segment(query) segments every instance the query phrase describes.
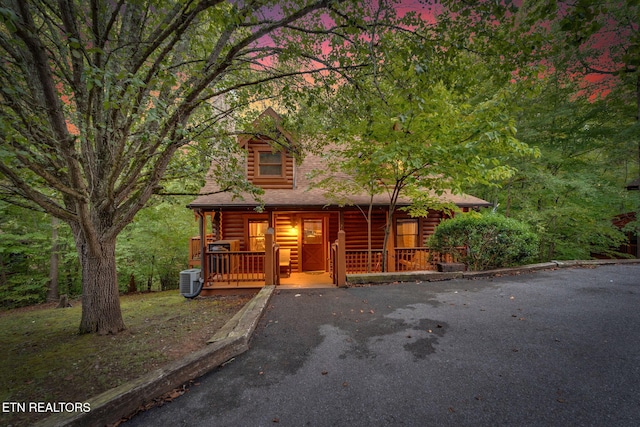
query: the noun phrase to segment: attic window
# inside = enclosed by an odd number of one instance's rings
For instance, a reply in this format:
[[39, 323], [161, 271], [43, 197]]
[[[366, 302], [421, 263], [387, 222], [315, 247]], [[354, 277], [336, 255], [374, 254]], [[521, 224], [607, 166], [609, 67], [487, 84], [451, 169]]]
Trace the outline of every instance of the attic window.
[[279, 177], [283, 176], [283, 157], [282, 153], [278, 152], [275, 153], [271, 152], [262, 151], [257, 153], [258, 170], [259, 176], [264, 177]]

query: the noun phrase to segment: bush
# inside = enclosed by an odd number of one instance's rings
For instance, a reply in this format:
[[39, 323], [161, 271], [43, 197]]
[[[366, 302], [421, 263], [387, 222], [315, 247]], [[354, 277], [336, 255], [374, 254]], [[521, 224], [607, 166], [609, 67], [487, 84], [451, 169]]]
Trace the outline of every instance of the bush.
[[[448, 253], [456, 256], [458, 261], [463, 262], [472, 270], [484, 270], [524, 264], [532, 260], [538, 252], [538, 237], [525, 223], [496, 214], [482, 215], [475, 213], [468, 213], [440, 223], [433, 234], [427, 242], [427, 246], [432, 250], [442, 253]], [[455, 248], [464, 247], [468, 249], [462, 254]]]

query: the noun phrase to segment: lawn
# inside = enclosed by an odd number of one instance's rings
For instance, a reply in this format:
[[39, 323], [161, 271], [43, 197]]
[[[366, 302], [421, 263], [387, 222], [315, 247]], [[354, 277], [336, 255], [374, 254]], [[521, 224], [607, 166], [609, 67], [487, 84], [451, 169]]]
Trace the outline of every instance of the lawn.
[[[251, 297], [250, 295], [186, 299], [175, 290], [121, 296], [121, 306], [127, 330], [115, 336], [81, 335], [77, 333], [81, 315], [81, 303], [73, 300], [71, 308], [57, 309], [54, 303], [0, 312], [0, 398], [5, 408], [6, 402], [85, 402], [93, 396], [131, 380], [202, 347]], [[49, 414], [4, 412], [0, 413], [1, 425], [27, 425]]]

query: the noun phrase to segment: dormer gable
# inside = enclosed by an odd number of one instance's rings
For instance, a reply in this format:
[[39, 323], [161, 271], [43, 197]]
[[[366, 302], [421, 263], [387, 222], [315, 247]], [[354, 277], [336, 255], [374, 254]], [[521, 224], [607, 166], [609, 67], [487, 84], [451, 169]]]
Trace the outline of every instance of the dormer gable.
[[297, 145], [291, 134], [282, 127], [282, 118], [269, 106], [253, 123], [255, 133], [242, 135], [238, 139], [239, 145], [247, 151], [247, 177], [250, 182], [259, 187], [267, 189], [290, 189], [294, 187], [295, 161], [292, 152], [296, 150]]

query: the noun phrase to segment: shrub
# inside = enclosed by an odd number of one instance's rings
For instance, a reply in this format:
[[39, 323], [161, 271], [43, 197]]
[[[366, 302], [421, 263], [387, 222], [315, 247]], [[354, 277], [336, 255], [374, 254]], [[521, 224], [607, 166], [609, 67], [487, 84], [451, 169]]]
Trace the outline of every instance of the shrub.
[[[496, 214], [482, 215], [475, 213], [468, 213], [440, 223], [433, 234], [427, 242], [427, 246], [432, 250], [443, 253], [449, 253], [457, 257], [458, 261], [464, 262], [472, 270], [485, 270], [523, 264], [533, 259], [538, 252], [538, 237], [525, 223]], [[465, 246], [467, 250], [462, 254], [455, 248]]]

